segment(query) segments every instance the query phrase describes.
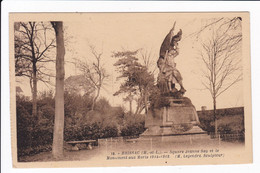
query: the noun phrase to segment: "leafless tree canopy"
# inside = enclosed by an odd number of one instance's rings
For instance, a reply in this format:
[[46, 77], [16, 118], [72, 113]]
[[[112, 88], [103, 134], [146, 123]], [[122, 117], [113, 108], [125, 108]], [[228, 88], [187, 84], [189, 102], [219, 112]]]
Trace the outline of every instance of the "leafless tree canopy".
[[91, 65], [87, 60], [83, 61], [78, 59], [76, 59], [76, 65], [77, 67], [80, 71], [81, 72], [85, 82], [84, 86], [85, 85], [90, 85], [92, 89], [95, 91], [95, 95], [93, 98], [92, 110], [93, 110], [96, 102], [100, 94], [100, 91], [103, 86], [104, 86], [105, 82], [105, 81], [108, 77], [108, 75], [101, 61], [102, 61], [102, 58], [103, 52], [97, 52], [95, 47], [92, 45], [89, 46], [89, 47], [93, 56], [95, 60]]
[[156, 63], [155, 59], [158, 57], [155, 58], [155, 56], [152, 51], [152, 48], [151, 50], [145, 49], [141, 49], [140, 52], [140, 58], [139, 58], [142, 65], [144, 65], [147, 69], [147, 70], [153, 74], [154, 74], [157, 69]]
[[38, 22], [20, 22], [15, 24], [15, 41], [15, 70], [16, 76], [24, 76], [29, 78], [33, 101], [33, 116], [36, 116], [37, 112], [37, 82], [41, 81], [45, 83], [50, 83], [50, 79], [45, 77], [54, 76], [49, 73], [45, 72], [50, 70], [46, 68], [46, 64], [54, 61], [54, 55], [51, 49], [55, 47], [55, 39], [53, 30], [50, 23]]
[[20, 22], [14, 24], [20, 26], [15, 32], [15, 64], [16, 76], [21, 76], [32, 77], [33, 69], [33, 63], [37, 63], [37, 79], [44, 82], [49, 82], [44, 77], [45, 75], [50, 76], [54, 76], [45, 72], [50, 69], [46, 69], [46, 65], [43, 63], [50, 62], [55, 62], [55, 55], [53, 51], [55, 47], [55, 38], [53, 29], [49, 23], [45, 22]]
[[205, 65], [206, 69], [207, 70], [203, 70], [203, 74], [206, 80], [203, 84], [210, 92], [212, 96], [216, 98], [228, 89], [233, 85], [242, 79], [241, 54], [242, 32], [240, 20], [241, 19], [235, 18], [234, 19], [222, 22], [219, 23], [220, 19], [215, 21], [217, 22], [209, 26], [209, 37], [203, 40], [202, 45], [202, 49], [200, 55]]

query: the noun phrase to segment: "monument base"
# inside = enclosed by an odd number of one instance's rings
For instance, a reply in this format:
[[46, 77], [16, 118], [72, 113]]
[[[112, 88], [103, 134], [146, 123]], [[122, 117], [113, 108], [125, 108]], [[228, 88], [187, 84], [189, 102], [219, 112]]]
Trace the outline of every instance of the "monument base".
[[172, 136], [189, 135], [194, 135], [203, 134], [207, 134], [207, 132], [206, 132], [199, 127], [198, 126], [194, 126], [189, 130], [184, 132], [174, 133], [171, 126], [159, 127], [161, 126], [150, 126], [146, 131], [141, 134], [140, 137], [144, 137], [157, 136]]
[[167, 136], [188, 135], [202, 134], [206, 134], [208, 133], [204, 131], [198, 126], [199, 124], [199, 119], [196, 111], [195, 108], [191, 102], [187, 97], [179, 98], [166, 97], [169, 101], [169, 106], [158, 109], [149, 110], [145, 121], [145, 126], [147, 129], [145, 132], [140, 135], [141, 137], [158, 136]]
[[137, 141], [141, 142], [144, 141], [151, 141], [159, 143], [169, 142], [172, 143], [189, 143], [191, 144], [195, 142], [206, 141], [211, 142], [209, 141], [213, 141], [212, 140], [209, 135], [208, 135], [205, 133], [199, 133], [201, 134], [195, 133], [189, 133], [191, 134], [186, 133], [188, 134], [183, 134], [165, 135], [143, 135], [138, 138]]

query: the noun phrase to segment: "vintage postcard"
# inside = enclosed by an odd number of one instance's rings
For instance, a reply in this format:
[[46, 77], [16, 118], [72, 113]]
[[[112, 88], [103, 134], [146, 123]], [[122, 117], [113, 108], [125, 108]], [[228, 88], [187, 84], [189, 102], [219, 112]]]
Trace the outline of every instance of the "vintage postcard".
[[137, 166], [156, 166], [252, 163], [252, 125], [251, 102], [250, 43], [249, 12], [227, 12], [225, 13], [10, 13], [9, 17], [11, 102], [12, 151], [13, 166], [17, 168], [46, 167], [104, 167]]

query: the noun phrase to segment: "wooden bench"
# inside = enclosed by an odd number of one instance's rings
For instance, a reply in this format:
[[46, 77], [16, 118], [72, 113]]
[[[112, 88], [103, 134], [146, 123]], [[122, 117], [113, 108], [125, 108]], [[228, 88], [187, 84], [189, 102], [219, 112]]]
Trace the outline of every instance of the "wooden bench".
[[81, 141], [67, 141], [66, 143], [72, 146], [72, 149], [70, 149], [75, 151], [79, 150], [79, 147], [76, 145], [81, 144], [86, 144], [87, 148], [87, 149], [91, 150], [92, 148], [93, 143], [97, 142], [95, 141], [97, 140], [85, 140]]

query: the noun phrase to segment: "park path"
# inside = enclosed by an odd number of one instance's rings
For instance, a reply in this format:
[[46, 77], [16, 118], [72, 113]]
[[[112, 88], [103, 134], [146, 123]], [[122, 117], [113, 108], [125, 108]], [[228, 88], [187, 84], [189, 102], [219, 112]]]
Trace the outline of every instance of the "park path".
[[[72, 151], [64, 150], [64, 157], [60, 161], [76, 161], [97, 160], [100, 158], [105, 158], [113, 152], [134, 151], [154, 151], [152, 150], [162, 151], [190, 149], [211, 149], [218, 148], [222, 150], [228, 150], [232, 147], [232, 150], [236, 149], [238, 150], [244, 148], [244, 143], [238, 142], [227, 142], [219, 141], [215, 139], [206, 141], [197, 139], [190, 142], [156, 142], [147, 140], [145, 141], [140, 141], [136, 140], [125, 142], [127, 141], [117, 142], [112, 142], [105, 144], [107, 145], [94, 146], [92, 150], [86, 150]], [[56, 161], [52, 156], [51, 150], [50, 152], [44, 152], [31, 156], [25, 156], [20, 158], [20, 162], [41, 162]]]

